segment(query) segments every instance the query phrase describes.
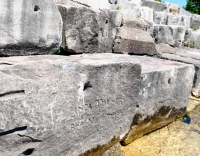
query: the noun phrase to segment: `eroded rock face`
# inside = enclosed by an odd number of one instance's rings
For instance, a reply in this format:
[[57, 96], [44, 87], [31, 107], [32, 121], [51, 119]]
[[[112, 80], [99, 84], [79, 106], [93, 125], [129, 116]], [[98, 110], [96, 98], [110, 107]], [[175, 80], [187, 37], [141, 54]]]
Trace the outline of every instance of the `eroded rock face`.
[[32, 0], [27, 1], [21, 0], [10, 1], [4, 0], [0, 0], [0, 11], [1, 9], [0, 16], [1, 21], [0, 28], [1, 26], [0, 33], [0, 55], [7, 56], [19, 55], [42, 54], [46, 54], [55, 53], [61, 43], [62, 33], [62, 23], [60, 15], [54, 0], [36, 0], [38, 1]]
[[186, 30], [186, 28], [184, 27], [178, 26], [160, 25], [156, 25], [158, 26], [154, 26], [153, 34], [153, 38], [154, 38], [156, 43], [165, 43], [170, 45], [174, 47], [178, 47], [179, 46], [183, 44], [181, 43], [183, 43]]
[[[58, 56], [41, 56], [6, 58], [0, 58], [0, 77], [1, 75], [0, 102], [1, 106], [0, 115], [1, 120], [0, 125], [2, 140], [4, 137], [4, 142], [11, 140], [11, 134], [16, 139], [13, 144], [15, 144], [10, 151], [16, 151], [20, 153], [32, 152], [31, 155], [36, 156], [46, 155], [50, 156], [57, 155], [63, 156], [67, 155], [74, 156], [80, 155], [99, 156], [103, 154], [111, 147], [118, 142], [122, 141], [126, 144], [139, 137], [168, 123], [185, 113], [189, 95], [191, 90], [192, 79], [194, 71], [193, 66], [185, 64], [146, 57], [134, 56], [115, 54], [90, 54], [66, 57]], [[0, 155], [11, 154], [7, 150], [10, 144], [2, 144], [2, 149]], [[8, 85], [13, 87], [7, 87]]]
[[106, 53], [112, 52], [112, 48], [115, 36], [117, 32], [117, 30], [121, 23], [122, 18], [122, 14], [120, 12], [116, 11], [102, 10], [104, 11], [97, 12], [88, 8], [82, 8], [62, 6], [63, 5], [59, 6], [58, 6], [63, 19], [63, 39], [61, 47], [66, 51], [69, 53], [99, 53], [108, 52]]
[[[32, 57], [8, 58], [2, 61], [1, 58], [0, 75], [1, 79], [0, 100], [1, 107], [0, 114], [1, 121], [0, 123], [1, 135], [15, 131], [15, 135], [19, 134], [44, 142], [36, 147], [34, 146], [28, 148], [36, 148], [31, 155], [61, 155], [66, 155], [75, 156], [86, 153], [91, 155], [97, 152], [96, 155], [100, 155], [107, 149], [121, 139], [129, 129], [132, 119], [132, 114], [136, 108], [137, 96], [139, 94], [140, 78], [140, 65], [133, 63], [127, 63], [113, 59], [108, 60], [104, 59], [81, 59], [81, 56], [77, 57], [43, 56]], [[20, 127], [25, 127], [19, 132], [15, 129]], [[102, 148], [105, 150], [100, 150], [102, 145], [108, 145]], [[5, 155], [3, 150], [0, 155]], [[91, 149], [100, 149], [95, 151]], [[8, 64], [15, 64], [9, 66]], [[12, 86], [11, 88], [6, 86]], [[127, 116], [123, 114], [127, 113]]]

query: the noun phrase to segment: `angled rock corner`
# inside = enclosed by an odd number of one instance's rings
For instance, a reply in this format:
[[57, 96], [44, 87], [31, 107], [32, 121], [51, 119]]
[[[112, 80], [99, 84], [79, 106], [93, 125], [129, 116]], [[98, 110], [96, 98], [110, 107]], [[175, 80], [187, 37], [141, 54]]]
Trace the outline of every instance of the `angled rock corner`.
[[62, 20], [54, 0], [37, 0], [39, 1], [31, 0], [28, 1], [20, 0], [9, 1], [5, 0], [0, 0], [0, 11], [1, 9], [0, 16], [1, 20], [0, 39], [0, 56], [9, 56], [39, 54], [48, 54], [55, 53], [59, 47], [61, 43], [62, 33]]

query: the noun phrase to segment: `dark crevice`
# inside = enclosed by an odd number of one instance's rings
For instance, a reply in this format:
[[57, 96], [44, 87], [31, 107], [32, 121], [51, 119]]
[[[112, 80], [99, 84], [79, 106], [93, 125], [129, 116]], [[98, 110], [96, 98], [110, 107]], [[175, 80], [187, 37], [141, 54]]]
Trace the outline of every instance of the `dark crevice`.
[[84, 86], [83, 90], [84, 92], [87, 88], [91, 88], [93, 86], [89, 83], [91, 82], [89, 81], [85, 83]]
[[22, 153], [22, 154], [26, 156], [27, 155], [31, 155], [33, 153], [34, 149], [35, 148], [32, 148], [28, 149]]
[[25, 137], [31, 139], [31, 142], [41, 142], [42, 140], [32, 138], [32, 137], [24, 135], [18, 134], [18, 136], [23, 137]]
[[14, 94], [18, 94], [22, 93], [25, 94], [25, 91], [23, 90], [19, 90], [15, 91], [11, 91], [1, 94], [0, 93], [0, 98], [6, 96]]
[[3, 136], [11, 134], [18, 131], [23, 131], [27, 129], [27, 126], [22, 126], [24, 127], [13, 128], [15, 129], [10, 130], [0, 133], [0, 137]]
[[37, 4], [36, 6], [35, 4], [34, 9], [35, 12], [40, 10], [40, 8]]

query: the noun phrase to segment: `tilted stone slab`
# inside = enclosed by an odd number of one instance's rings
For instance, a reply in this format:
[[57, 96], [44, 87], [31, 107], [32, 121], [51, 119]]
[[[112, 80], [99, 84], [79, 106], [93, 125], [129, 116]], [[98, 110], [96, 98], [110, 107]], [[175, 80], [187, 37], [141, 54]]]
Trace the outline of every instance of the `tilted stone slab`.
[[26, 1], [22, 0], [16, 0], [12, 1], [4, 0], [0, 0], [0, 11], [1, 9], [0, 16], [1, 21], [0, 24], [0, 55], [6, 56], [21, 55], [40, 54], [44, 54], [55, 53], [58, 49], [61, 43], [62, 33], [62, 21], [57, 7], [54, 0], [30, 0]]
[[200, 15], [192, 14], [191, 24], [191, 28], [196, 29], [194, 30], [199, 29], [200, 29]]
[[61, 13], [63, 20], [63, 35], [61, 47], [63, 49], [69, 53], [99, 53], [112, 52], [112, 48], [115, 36], [116, 36], [117, 30], [120, 25], [121, 25], [122, 19], [122, 15], [120, 12], [116, 11], [103, 10], [98, 12], [93, 10], [89, 8], [83, 7], [82, 8], [66, 6], [64, 5], [58, 5], [60, 13]]
[[155, 1], [149, 1], [145, 0], [142, 2], [142, 6], [145, 6], [151, 8], [156, 11], [165, 11], [167, 8], [166, 4]]
[[145, 31], [138, 29], [132, 29], [124, 27], [121, 27], [119, 30], [118, 34], [116, 36], [114, 45], [113, 50], [114, 53], [121, 53], [138, 54], [142, 54], [153, 55], [157, 54], [157, 50], [156, 50], [154, 41], [152, 37]]
[[179, 46], [183, 44], [181, 43], [183, 43], [186, 30], [186, 27], [180, 26], [170, 25], [172, 26], [166, 25], [155, 25], [153, 29], [154, 29], [153, 32], [153, 38], [154, 38], [156, 43], [165, 43], [170, 45], [174, 47], [178, 47]]
[[99, 156], [116, 143], [122, 141], [126, 144], [135, 139], [149, 132], [167, 124], [185, 113], [191, 88], [194, 69], [192, 65], [158, 59], [147, 57], [112, 54], [103, 54], [89, 55], [65, 56], [40, 56], [20, 57], [0, 58], [0, 74], [1, 78], [0, 99], [1, 108], [0, 113], [0, 129], [1, 141], [7, 142], [7, 144], [2, 144], [0, 155], [13, 155], [12, 150], [17, 155], [24, 153], [28, 150], [32, 150], [32, 156], [50, 156], [57, 155], [61, 156], [94, 155]]

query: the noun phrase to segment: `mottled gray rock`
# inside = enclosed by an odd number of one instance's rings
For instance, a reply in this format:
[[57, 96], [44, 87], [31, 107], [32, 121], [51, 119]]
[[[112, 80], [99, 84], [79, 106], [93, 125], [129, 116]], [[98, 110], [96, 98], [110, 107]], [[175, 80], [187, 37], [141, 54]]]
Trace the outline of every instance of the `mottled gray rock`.
[[0, 55], [6, 56], [21, 55], [42, 54], [46, 54], [55, 53], [59, 47], [61, 43], [62, 33], [62, 23], [60, 15], [54, 0], [31, 0], [27, 1], [21, 0], [10, 1], [6, 0], [0, 0], [0, 11], [1, 9], [0, 16], [1, 21], [0, 24]]
[[167, 25], [168, 17], [168, 15], [164, 12], [158, 12], [154, 11], [154, 18], [153, 22], [156, 24], [158, 24]]
[[178, 15], [168, 14], [167, 26], [168, 25], [176, 25], [181, 26], [190, 27], [191, 17], [189, 16]]
[[63, 19], [63, 35], [61, 47], [66, 51], [69, 53], [95, 53], [112, 52], [112, 48], [115, 36], [116, 36], [117, 30], [118, 28], [121, 24], [122, 19], [122, 15], [120, 12], [116, 11], [103, 10], [99, 12], [97, 12], [88, 8], [82, 7], [83, 8], [73, 7], [69, 7], [62, 5], [58, 5], [59, 9], [60, 12]]
[[136, 18], [128, 16], [123, 16], [122, 20], [121, 27], [126, 28], [135, 29], [139, 29], [145, 31], [147, 31], [148, 25], [142, 18]]
[[195, 75], [193, 85], [192, 94], [196, 97], [200, 97], [200, 51], [196, 49], [192, 49], [188, 48], [189, 49], [180, 49], [175, 53], [177, 54], [169, 54], [165, 53], [164, 55], [164, 53], [160, 56], [163, 58], [177, 61], [193, 64], [195, 65]]
[[[1, 135], [11, 132], [17, 128], [24, 127], [23, 132], [15, 132], [16, 136], [19, 133], [24, 136], [33, 138], [34, 140], [43, 140], [37, 147], [33, 146], [28, 148], [36, 148], [32, 155], [49, 156], [57, 155], [61, 156], [65, 155], [76, 156], [85, 153], [89, 150], [109, 144], [105, 150], [121, 139], [129, 130], [132, 119], [132, 115], [136, 107], [137, 99], [135, 96], [139, 95], [140, 77], [140, 64], [129, 63], [115, 59], [103, 59], [99, 58], [94, 59], [75, 57], [47, 56], [44, 55], [32, 57], [2, 58], [0, 68], [1, 85], [0, 92], [0, 102], [1, 106], [0, 115], [1, 121], [0, 123]], [[0, 155], [5, 155], [5, 149]], [[24, 142], [24, 146], [28, 143]], [[18, 146], [13, 146], [14, 149]], [[14, 64], [9, 66], [8, 64]], [[5, 144], [7, 150], [7, 144]]]
[[[116, 143], [122, 141], [126, 138], [125, 143], [129, 142], [138, 137], [170, 122], [176, 118], [184, 114], [186, 108], [191, 87], [193, 72], [193, 66], [185, 64], [147, 57], [133, 56], [114, 54], [98, 54], [94, 55], [80, 55], [67, 57], [59, 56], [40, 56], [18, 57], [0, 58], [0, 74], [1, 78], [0, 85], [0, 102], [1, 106], [0, 115], [1, 120], [0, 125], [1, 130], [0, 135], [4, 137], [4, 142], [12, 140], [5, 138], [11, 135], [16, 135], [15, 143], [19, 140], [19, 144], [27, 145], [33, 156], [52, 156], [57, 155], [61, 156], [94, 155], [99, 156]], [[11, 153], [6, 149], [11, 144], [1, 143], [1, 149], [5, 148], [7, 151], [6, 155]], [[15, 144], [10, 151], [17, 151], [18, 144]], [[5, 150], [0, 150], [0, 155], [5, 155]], [[22, 140], [22, 135], [29, 143]], [[25, 155], [25, 150], [21, 155]], [[138, 131], [134, 132], [135, 127]], [[35, 141], [36, 144], [31, 144]], [[144, 131], [144, 124], [146, 126]], [[129, 135], [126, 134], [130, 131]]]
[[179, 15], [190, 16], [191, 16], [191, 13], [180, 7], [179, 10]]
[[122, 22], [122, 24], [116, 36], [114, 44], [113, 51], [115, 53], [121, 53], [138, 54], [142, 54], [153, 55], [157, 54], [157, 50], [156, 50], [154, 41], [152, 37], [147, 33], [148, 25], [143, 19], [139, 18], [135, 19], [128, 16], [124, 16]]
[[200, 29], [200, 15], [192, 14], [191, 24], [191, 28], [196, 29], [194, 30], [199, 29]]
[[200, 41], [199, 43], [200, 39], [200, 29], [197, 30], [187, 29], [185, 33], [184, 41], [184, 45], [191, 48], [196, 48], [200, 49]]
[[170, 45], [174, 47], [178, 47], [178, 46], [182, 45], [182, 42], [183, 44], [186, 28], [181, 26], [177, 26], [161, 25], [156, 25], [158, 26], [154, 26], [153, 37], [154, 38], [156, 43], [165, 43]]

